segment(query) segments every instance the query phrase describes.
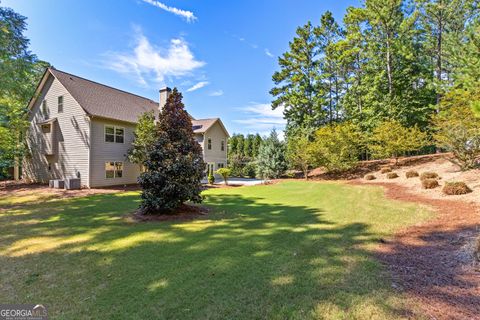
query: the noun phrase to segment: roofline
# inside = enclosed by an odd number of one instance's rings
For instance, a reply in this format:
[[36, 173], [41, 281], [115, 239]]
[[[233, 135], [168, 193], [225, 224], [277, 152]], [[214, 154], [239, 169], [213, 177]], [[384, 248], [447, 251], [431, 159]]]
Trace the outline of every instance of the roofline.
[[123, 120], [119, 120], [114, 118], [104, 117], [95, 115], [91, 115], [89, 114], [90, 119], [94, 120], [98, 119], [99, 120], [107, 120], [117, 122], [125, 123], [129, 124], [136, 125], [139, 123], [137, 122], [132, 122]]
[[206, 119], [200, 119], [196, 121], [207, 120], [215, 120], [211, 125], [211, 126], [207, 128], [208, 129], [204, 131], [203, 134], [206, 134], [210, 129], [216, 122], [219, 122], [220, 125], [222, 129], [223, 129], [227, 136], [228, 139], [230, 136], [229, 132], [226, 129], [223, 123], [220, 118], [212, 118], [208, 119], [208, 118]]
[[92, 80], [61, 70], [54, 68], [53, 69], [55, 70], [69, 75], [80, 79], [94, 83], [111, 89], [125, 93], [131, 95], [147, 100], [156, 104], [160, 104], [159, 103], [149, 98], [136, 94], [111, 86]]
[[37, 99], [45, 83], [47, 78], [47, 73], [48, 75], [50, 67], [46, 67], [44, 72], [36, 87], [35, 91], [33, 95], [30, 99], [27, 105], [28, 110], [30, 110], [33, 106]]

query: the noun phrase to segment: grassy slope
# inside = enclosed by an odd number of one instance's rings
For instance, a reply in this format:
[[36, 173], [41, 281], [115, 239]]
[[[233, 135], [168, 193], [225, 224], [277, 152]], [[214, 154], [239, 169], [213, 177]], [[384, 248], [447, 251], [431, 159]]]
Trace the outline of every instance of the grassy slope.
[[[215, 210], [207, 219], [180, 223], [129, 223], [121, 217], [138, 206], [138, 194], [134, 192], [49, 201], [43, 204], [23, 205], [0, 213], [0, 302], [5, 303], [43, 303], [49, 307], [53, 319], [101, 318], [122, 319], [128, 318], [161, 319], [213, 318], [220, 319], [324, 319], [379, 319], [398, 318], [403, 307], [401, 297], [391, 291], [380, 266], [368, 253], [380, 237], [388, 236], [395, 229], [428, 218], [428, 210], [413, 205], [385, 200], [381, 189], [374, 187], [357, 187], [331, 183], [288, 182], [269, 186], [207, 190], [205, 202]], [[1, 202], [14, 203], [12, 198]]]

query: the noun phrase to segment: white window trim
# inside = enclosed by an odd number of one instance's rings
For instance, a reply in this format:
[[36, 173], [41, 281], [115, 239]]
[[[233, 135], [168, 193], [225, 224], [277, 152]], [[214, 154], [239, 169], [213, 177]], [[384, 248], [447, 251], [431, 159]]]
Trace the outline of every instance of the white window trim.
[[47, 99], [45, 99], [42, 101], [41, 108], [41, 112], [44, 117], [47, 117], [49, 113], [49, 109]]
[[[64, 97], [65, 96], [61, 95], [57, 97], [57, 113], [63, 113], [64, 111]], [[61, 97], [61, 104], [59, 103]], [[60, 104], [61, 106], [61, 111], [60, 108]]]
[[[121, 142], [116, 142], [116, 129], [123, 129], [123, 142], [120, 144], [125, 144], [125, 138], [126, 134], [125, 127], [113, 125], [109, 125], [105, 124], [104, 127], [104, 142], [107, 143], [119, 143]], [[113, 137], [114, 135], [114, 141], [106, 141], [106, 128], [108, 127], [112, 127], [114, 128], [114, 132]]]
[[206, 142], [207, 146], [207, 150], [212, 150], [213, 148], [213, 141], [211, 137], [207, 137]]
[[[111, 178], [107, 177], [107, 171], [104, 166], [105, 175], [105, 179], [109, 179], [107, 180], [114, 179], [119, 179], [123, 178], [124, 168], [124, 161], [106, 161], [105, 164], [113, 162], [114, 164], [114, 171], [113, 169], [114, 176]], [[117, 173], [116, 166], [117, 163], [121, 163], [122, 165], [122, 177], [117, 177]]]

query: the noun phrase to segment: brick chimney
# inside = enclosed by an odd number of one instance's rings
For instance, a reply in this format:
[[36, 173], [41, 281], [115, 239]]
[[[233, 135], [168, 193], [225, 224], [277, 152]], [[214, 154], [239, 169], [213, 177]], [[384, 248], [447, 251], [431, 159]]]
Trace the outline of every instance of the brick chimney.
[[171, 88], [167, 87], [165, 87], [159, 90], [159, 113], [165, 105], [170, 94], [171, 90]]

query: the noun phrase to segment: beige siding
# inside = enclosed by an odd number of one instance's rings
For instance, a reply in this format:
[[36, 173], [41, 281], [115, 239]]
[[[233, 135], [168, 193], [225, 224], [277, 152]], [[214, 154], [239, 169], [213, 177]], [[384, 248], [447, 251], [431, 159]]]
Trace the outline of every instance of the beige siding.
[[[92, 121], [92, 137], [91, 160], [91, 187], [95, 187], [115, 185], [130, 184], [136, 183], [141, 170], [138, 165], [131, 163], [126, 160], [126, 154], [132, 143], [134, 138], [133, 134], [135, 126], [131, 124], [110, 120], [94, 118]], [[105, 142], [105, 125], [113, 125], [119, 127], [123, 127], [125, 131], [125, 136], [124, 143]], [[119, 161], [123, 162], [123, 178], [106, 178], [105, 167], [105, 162]]]
[[[57, 79], [50, 75], [30, 113], [30, 125], [27, 136], [27, 142], [29, 146], [29, 153], [24, 164], [24, 177], [29, 180], [37, 182], [46, 182], [50, 179], [63, 179], [76, 177], [79, 173], [82, 186], [89, 186], [89, 158], [90, 122], [84, 111]], [[44, 100], [48, 101], [48, 119], [57, 118], [54, 128], [53, 155], [46, 155], [45, 145], [49, 143], [38, 124], [46, 119], [42, 111], [42, 104]], [[58, 113], [58, 96], [63, 96], [63, 113]], [[50, 162], [51, 170], [48, 169]]]
[[[225, 132], [219, 122], [217, 122], [205, 132], [203, 145], [204, 151], [204, 161], [207, 163], [215, 163], [214, 169], [217, 170], [218, 168], [218, 164], [222, 162], [225, 167], [227, 163], [227, 140], [228, 138]], [[212, 140], [212, 147], [210, 151], [208, 148], [208, 140], [210, 137]], [[221, 150], [221, 143], [222, 139], [224, 142], [224, 151]]]

